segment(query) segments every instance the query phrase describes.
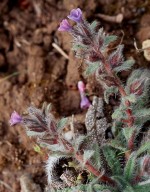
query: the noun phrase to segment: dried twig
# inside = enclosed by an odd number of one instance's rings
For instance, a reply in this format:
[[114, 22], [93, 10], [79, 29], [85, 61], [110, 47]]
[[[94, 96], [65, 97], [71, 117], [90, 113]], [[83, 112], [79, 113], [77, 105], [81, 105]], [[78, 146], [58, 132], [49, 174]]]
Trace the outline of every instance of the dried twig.
[[98, 13], [100, 14], [96, 14], [96, 16], [106, 21], [114, 23], [121, 23], [123, 20], [123, 14], [121, 13], [117, 14], [119, 15], [113, 16], [102, 14]]
[[9, 189], [9, 191], [15, 192], [14, 191], [11, 186], [10, 186], [6, 183], [4, 181], [0, 180], [0, 184], [4, 186], [8, 189]]
[[10, 78], [19, 74], [19, 72], [15, 72], [5, 77], [0, 79], [0, 83]]
[[52, 46], [63, 56], [67, 59], [69, 59], [69, 56], [62, 50], [63, 49], [59, 47], [56, 43], [52, 43]]
[[25, 174], [20, 177], [21, 192], [41, 192], [41, 189], [39, 185], [34, 183], [29, 174]]

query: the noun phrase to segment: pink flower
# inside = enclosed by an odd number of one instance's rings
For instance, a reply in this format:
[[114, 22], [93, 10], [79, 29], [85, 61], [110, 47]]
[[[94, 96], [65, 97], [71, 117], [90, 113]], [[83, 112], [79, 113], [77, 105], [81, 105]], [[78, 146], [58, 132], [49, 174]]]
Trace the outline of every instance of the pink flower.
[[89, 107], [91, 104], [87, 97], [85, 96], [87, 95], [83, 95], [82, 97], [81, 95], [81, 100], [80, 105], [81, 109], [85, 109], [89, 108]]
[[14, 124], [21, 123], [22, 122], [22, 118], [15, 110], [11, 115], [10, 121], [9, 122], [11, 126], [16, 125]]
[[70, 31], [72, 28], [68, 21], [66, 20], [68, 19], [66, 19], [62, 20], [62, 22], [60, 23], [60, 27], [59, 25], [58, 31]]
[[89, 100], [86, 96], [85, 91], [85, 84], [81, 81], [79, 81], [78, 84], [78, 88], [80, 93], [81, 99], [80, 105], [81, 109], [85, 109], [89, 107], [91, 104]]
[[82, 12], [80, 8], [75, 9], [71, 10], [70, 15], [69, 14], [68, 18], [78, 23], [82, 20]]
[[83, 81], [79, 81], [78, 84], [78, 88], [80, 93], [83, 92], [85, 92], [85, 83], [84, 85]]

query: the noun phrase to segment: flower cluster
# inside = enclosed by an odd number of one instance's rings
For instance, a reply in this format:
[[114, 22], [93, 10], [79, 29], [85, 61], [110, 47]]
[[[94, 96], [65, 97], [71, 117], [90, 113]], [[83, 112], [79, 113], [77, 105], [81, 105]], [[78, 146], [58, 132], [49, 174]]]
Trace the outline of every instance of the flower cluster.
[[[74, 21], [78, 23], [80, 23], [82, 19], [82, 12], [80, 8], [76, 8], [78, 9], [74, 9], [70, 12], [70, 16], [69, 14], [68, 17], [69, 19]], [[62, 22], [60, 23], [60, 27], [57, 29], [60, 31], [71, 31], [72, 29], [72, 28], [67, 19], [66, 19], [62, 20]]]

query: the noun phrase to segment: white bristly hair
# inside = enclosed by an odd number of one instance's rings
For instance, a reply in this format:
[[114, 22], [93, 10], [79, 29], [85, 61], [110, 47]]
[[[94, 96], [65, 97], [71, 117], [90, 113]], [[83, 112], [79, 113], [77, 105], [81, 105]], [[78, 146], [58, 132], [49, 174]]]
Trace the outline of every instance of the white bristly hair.
[[54, 156], [56, 157], [52, 156], [49, 156], [48, 160], [47, 160], [45, 168], [46, 170], [47, 176], [48, 184], [51, 185], [54, 179], [53, 176], [53, 172], [55, 167], [58, 162], [59, 164], [59, 160], [63, 158], [62, 156], [56, 156], [58, 157]]

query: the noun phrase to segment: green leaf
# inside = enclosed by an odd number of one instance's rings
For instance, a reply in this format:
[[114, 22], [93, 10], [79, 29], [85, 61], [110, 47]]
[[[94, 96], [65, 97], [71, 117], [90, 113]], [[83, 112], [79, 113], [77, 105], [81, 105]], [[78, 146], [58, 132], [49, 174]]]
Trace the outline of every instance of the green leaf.
[[87, 76], [92, 74], [95, 73], [96, 70], [100, 67], [100, 63], [94, 63], [90, 65], [86, 68], [85, 75]]
[[118, 191], [122, 191], [127, 187], [131, 187], [132, 188], [131, 184], [121, 175], [117, 176], [112, 176], [112, 180], [113, 178], [117, 183], [120, 190]]
[[130, 70], [133, 65], [134, 65], [135, 61], [134, 59], [130, 59], [130, 60], [125, 61], [122, 65], [114, 68], [114, 71], [117, 73], [123, 71], [125, 71]]
[[110, 44], [110, 43], [116, 40], [117, 40], [117, 36], [115, 35], [108, 35], [110, 36], [106, 36], [104, 40], [105, 47], [106, 46]]
[[87, 137], [85, 135], [81, 135], [79, 136], [75, 139], [75, 143], [73, 143], [73, 145], [75, 149], [75, 151], [79, 151], [78, 150], [80, 146]]
[[126, 180], [130, 182], [134, 175], [135, 168], [136, 164], [136, 160], [137, 156], [135, 152], [133, 152], [130, 156], [130, 158], [128, 160], [124, 169], [124, 176]]
[[94, 31], [95, 31], [95, 30], [99, 23], [97, 22], [99, 21], [94, 20], [96, 21], [93, 21], [90, 25], [90, 29]]
[[124, 102], [125, 103], [127, 101], [131, 101], [129, 102], [134, 103], [138, 100], [136, 100], [136, 96], [133, 94], [131, 94], [127, 96], [122, 98], [122, 99]]
[[138, 185], [134, 186], [135, 192], [150, 192], [150, 183], [143, 185]]
[[142, 153], [148, 151], [146, 150], [150, 150], [150, 142], [147, 142], [143, 144], [137, 151], [137, 156], [141, 155]]
[[97, 192], [102, 192], [104, 190], [110, 190], [110, 192], [112, 192], [116, 190], [112, 187], [105, 185], [99, 184], [95, 184], [93, 187], [93, 189]]
[[135, 192], [134, 188], [132, 186], [128, 186], [122, 191], [125, 192]]
[[72, 50], [76, 51], [80, 49], [85, 49], [87, 47], [84, 45], [79, 43], [75, 43], [74, 45], [73, 43]]
[[114, 136], [115, 136], [119, 135], [117, 134], [122, 132], [119, 130], [122, 130], [122, 126], [123, 124], [119, 119], [117, 120], [116, 118], [115, 122], [114, 120], [111, 128], [111, 130]]
[[46, 132], [38, 132], [34, 131], [26, 130], [27, 135], [30, 137], [43, 137], [44, 136]]
[[104, 92], [104, 99], [107, 104], [109, 103], [109, 97], [112, 93], [114, 95], [115, 93], [115, 96], [118, 92], [118, 88], [114, 86], [110, 86], [112, 87], [108, 87]]
[[124, 127], [122, 130], [123, 134], [127, 141], [131, 138], [132, 135], [135, 130], [135, 128], [133, 127]]
[[121, 150], [124, 154], [125, 153], [127, 149], [126, 148], [122, 146], [122, 142], [118, 140], [112, 140], [108, 145], [112, 146], [113, 148]]
[[150, 108], [145, 108], [137, 110], [134, 114], [136, 117], [141, 117], [150, 116]]
[[66, 125], [68, 121], [68, 118], [63, 118], [57, 123], [57, 127], [59, 130], [64, 128]]
[[121, 109], [120, 111], [120, 108], [117, 108], [112, 115], [112, 119], [120, 119], [124, 117], [124, 114]]
[[102, 167], [101, 163], [101, 159], [99, 145], [96, 143], [94, 143], [92, 148], [94, 149], [94, 153], [92, 159], [92, 163], [93, 163], [95, 168], [100, 169], [101, 165]]
[[87, 184], [87, 192], [95, 192], [93, 190], [93, 186], [89, 184], [88, 186]]
[[115, 150], [107, 146], [106, 145], [103, 149], [103, 153], [105, 157], [107, 162], [111, 169], [114, 175], [117, 175], [121, 174], [122, 170], [121, 171], [121, 166], [119, 161]]
[[83, 162], [84, 164], [93, 156], [94, 152], [93, 150], [85, 150], [83, 156]]
[[40, 145], [41, 147], [46, 148], [54, 152], [57, 152], [55, 151], [60, 152], [65, 152], [66, 151], [63, 145], [57, 144], [55, 144], [51, 145], [44, 142], [41, 142]]
[[40, 146], [36, 144], [33, 148], [34, 148], [34, 151], [40, 154], [42, 154], [42, 152]]

